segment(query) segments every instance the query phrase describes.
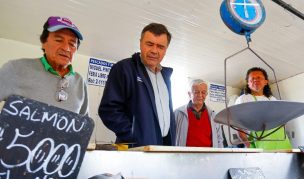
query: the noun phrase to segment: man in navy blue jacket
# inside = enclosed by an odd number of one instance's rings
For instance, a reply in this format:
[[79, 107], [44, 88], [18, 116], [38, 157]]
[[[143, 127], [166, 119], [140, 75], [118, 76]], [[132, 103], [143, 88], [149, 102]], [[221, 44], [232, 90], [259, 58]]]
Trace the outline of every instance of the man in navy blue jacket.
[[150, 145], [174, 145], [176, 128], [172, 106], [171, 87], [170, 79], [173, 69], [161, 66], [160, 64], [165, 54], [171, 39], [171, 35], [163, 24], [151, 23], [142, 30], [140, 42], [141, 53], [134, 53], [131, 58], [124, 59], [115, 64], [110, 71], [99, 108], [99, 114], [104, 124], [117, 135], [116, 143], [132, 143], [131, 147]]

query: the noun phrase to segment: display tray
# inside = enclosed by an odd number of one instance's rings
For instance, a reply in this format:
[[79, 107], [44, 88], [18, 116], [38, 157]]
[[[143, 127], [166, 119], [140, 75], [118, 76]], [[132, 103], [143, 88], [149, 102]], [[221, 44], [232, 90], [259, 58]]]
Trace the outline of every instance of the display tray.
[[222, 148], [202, 147], [191, 147], [171, 146], [164, 146], [150, 145], [148, 146], [144, 146], [140, 147], [130, 148], [129, 151], [135, 151], [154, 152], [170, 152], [189, 153], [252, 153], [263, 152], [263, 149], [259, 149], [241, 148]]
[[[295, 102], [278, 100], [276, 101], [259, 101], [244, 103], [228, 107], [219, 112], [215, 117], [214, 121], [218, 123], [229, 125], [238, 128], [245, 129], [253, 131], [260, 131], [272, 129], [285, 124], [289, 121], [298, 117], [304, 115], [304, 103], [300, 102]], [[227, 122], [229, 118], [229, 123]]]

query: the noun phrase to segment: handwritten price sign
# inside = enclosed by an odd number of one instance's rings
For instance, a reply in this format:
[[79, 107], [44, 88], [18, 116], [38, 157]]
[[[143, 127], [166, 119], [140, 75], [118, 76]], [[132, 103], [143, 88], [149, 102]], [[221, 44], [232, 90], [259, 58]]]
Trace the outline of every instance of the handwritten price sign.
[[72, 178], [77, 178], [78, 173], [91, 135], [94, 127], [94, 122], [90, 118], [39, 102], [19, 96], [10, 96], [6, 102], [0, 115], [0, 179], [31, 178], [39, 179]]

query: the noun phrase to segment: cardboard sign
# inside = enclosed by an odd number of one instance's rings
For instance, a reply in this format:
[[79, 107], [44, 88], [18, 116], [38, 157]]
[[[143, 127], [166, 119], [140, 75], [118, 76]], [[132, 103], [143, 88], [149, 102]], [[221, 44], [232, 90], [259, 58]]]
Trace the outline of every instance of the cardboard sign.
[[94, 126], [93, 120], [86, 116], [84, 116], [36, 101], [19, 96], [10, 96], [4, 106], [0, 115], [0, 178], [6, 179], [25, 178], [41, 179], [60, 178], [77, 178], [78, 173]]

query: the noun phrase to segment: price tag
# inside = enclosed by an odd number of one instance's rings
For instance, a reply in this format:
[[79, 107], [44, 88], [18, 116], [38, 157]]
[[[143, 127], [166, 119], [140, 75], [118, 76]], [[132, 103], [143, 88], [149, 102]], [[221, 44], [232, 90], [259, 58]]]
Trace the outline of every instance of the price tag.
[[0, 178], [10, 179], [21, 178], [33, 178], [37, 179], [56, 178], [77, 178], [78, 173], [94, 126], [93, 120], [86, 116], [84, 116], [36, 101], [19, 96], [10, 96], [4, 106], [0, 115]]

